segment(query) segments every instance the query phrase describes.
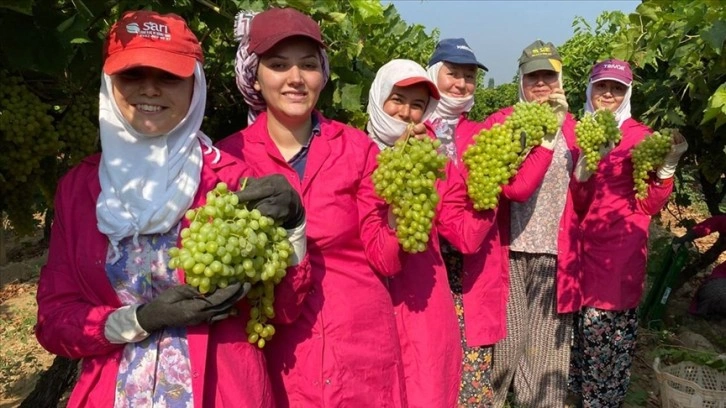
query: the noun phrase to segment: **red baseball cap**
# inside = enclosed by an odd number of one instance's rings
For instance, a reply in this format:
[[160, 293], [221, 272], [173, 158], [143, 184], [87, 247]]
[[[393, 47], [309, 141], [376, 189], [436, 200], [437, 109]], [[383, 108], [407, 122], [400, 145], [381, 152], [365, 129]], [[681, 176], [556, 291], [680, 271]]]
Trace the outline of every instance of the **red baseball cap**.
[[151, 67], [160, 69], [180, 77], [188, 77], [192, 75], [197, 61], [203, 62], [203, 56], [202, 49], [196, 37], [181, 17], [175, 14], [167, 14], [161, 15], [153, 11], [140, 10], [125, 13], [111, 28], [107, 36], [104, 48], [104, 61], [103, 71], [110, 76], [128, 69], [136, 67]]
[[395, 86], [404, 87], [410, 86], [418, 84], [424, 84], [428, 87], [431, 97], [436, 100], [440, 100], [440, 94], [438, 89], [436, 85], [426, 77], [417, 76], [415, 77], [410, 77], [403, 79], [399, 81], [394, 84]]
[[593, 68], [590, 77], [590, 82], [594, 83], [603, 80], [611, 80], [619, 82], [627, 86], [631, 86], [633, 79], [633, 75], [629, 64], [625, 61], [614, 59], [609, 59], [596, 64]]
[[310, 17], [292, 8], [272, 8], [257, 15], [253, 18], [250, 27], [248, 51], [260, 55], [264, 54], [282, 40], [294, 36], [301, 36], [306, 37], [325, 47], [323, 42], [319, 25]]

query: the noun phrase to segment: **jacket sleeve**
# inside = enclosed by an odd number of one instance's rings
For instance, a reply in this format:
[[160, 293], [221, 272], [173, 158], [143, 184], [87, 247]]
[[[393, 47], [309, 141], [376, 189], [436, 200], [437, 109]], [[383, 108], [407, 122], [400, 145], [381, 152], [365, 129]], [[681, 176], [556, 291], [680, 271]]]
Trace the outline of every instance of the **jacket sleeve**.
[[637, 204], [641, 211], [648, 215], [654, 215], [661, 211], [663, 207], [667, 204], [668, 200], [673, 188], [673, 178], [670, 178], [660, 181], [656, 177], [652, 177], [648, 183], [647, 196], [643, 199], [638, 199]]
[[479, 250], [489, 230], [494, 222], [495, 212], [491, 210], [485, 211], [476, 211], [467, 195], [466, 186], [463, 176], [454, 164], [450, 162], [447, 165], [447, 179], [439, 182], [438, 188], [441, 199], [437, 210], [438, 212], [436, 222], [438, 233], [441, 235], [463, 254], [473, 254]]
[[522, 202], [527, 201], [541, 184], [552, 160], [553, 156], [553, 151], [538, 146], [532, 149], [523, 162], [515, 175], [510, 180], [508, 184], [502, 186], [502, 194], [511, 201]]
[[721, 233], [726, 232], [726, 215], [718, 215], [711, 217], [694, 226], [691, 230], [696, 237], [703, 237], [709, 235], [714, 232], [718, 232]]
[[361, 238], [363, 242], [365, 252], [370, 264], [376, 272], [384, 276], [392, 276], [401, 271], [404, 254], [400, 246], [394, 229], [388, 225], [388, 206], [375, 192], [371, 176], [377, 165], [376, 156], [379, 150], [371, 141], [366, 148], [363, 170], [357, 194], [357, 199]]
[[55, 201], [56, 216], [52, 226], [48, 260], [41, 270], [36, 298], [38, 305], [37, 323], [35, 327], [35, 332], [38, 342], [51, 353], [74, 359], [107, 354], [119, 350], [124, 345], [110, 343], [104, 333], [107, 317], [118, 308], [96, 300], [92, 301], [86, 298], [81, 290], [82, 281], [73, 271], [78, 267], [69, 256], [72, 252], [69, 245], [71, 237], [63, 216], [66, 204], [60, 197], [65, 195], [60, 188]]

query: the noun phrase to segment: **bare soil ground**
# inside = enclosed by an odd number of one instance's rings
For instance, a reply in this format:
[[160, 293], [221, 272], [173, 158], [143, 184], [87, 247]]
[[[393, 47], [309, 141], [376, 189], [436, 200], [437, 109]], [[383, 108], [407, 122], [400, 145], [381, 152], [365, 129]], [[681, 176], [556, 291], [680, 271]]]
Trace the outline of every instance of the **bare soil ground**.
[[[36, 320], [36, 308], [35, 297], [39, 272], [47, 257], [47, 250], [39, 235], [15, 240], [10, 236], [7, 243], [9, 264], [0, 267], [0, 338], [2, 342], [0, 349], [0, 408], [17, 407], [34, 388], [39, 375], [51, 365], [54, 357], [39, 346], [32, 331]], [[726, 353], [726, 320], [709, 321], [692, 317], [687, 312], [688, 305], [701, 280], [710, 273], [710, 269], [701, 273], [670, 298], [667, 313], [665, 330], [657, 332], [641, 329], [639, 336], [639, 346], [633, 369], [632, 380], [626, 407], [661, 408], [658, 392], [658, 386], [652, 366], [655, 349], [664, 344], [679, 344], [699, 350], [710, 348], [719, 353]], [[652, 234], [653, 238], [685, 234], [685, 229], [676, 226], [676, 217], [666, 209], [661, 213], [660, 220], [653, 219]], [[716, 235], [696, 240], [696, 246], [700, 252], [705, 251], [716, 239]], [[680, 215], [700, 221], [704, 218], [695, 211]], [[692, 333], [703, 336], [708, 343], [694, 342]], [[722, 255], [718, 262], [726, 261], [726, 255]]]

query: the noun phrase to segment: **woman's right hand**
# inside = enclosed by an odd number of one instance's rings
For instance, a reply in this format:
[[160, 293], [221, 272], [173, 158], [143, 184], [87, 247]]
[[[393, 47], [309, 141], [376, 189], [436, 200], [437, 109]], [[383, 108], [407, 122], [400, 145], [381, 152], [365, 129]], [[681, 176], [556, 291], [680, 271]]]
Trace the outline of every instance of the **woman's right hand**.
[[406, 131], [396, 140], [406, 140], [409, 134], [413, 137], [420, 139], [428, 137], [428, 134], [425, 126], [423, 123], [413, 124], [407, 127]]
[[305, 218], [304, 208], [299, 195], [284, 176], [277, 174], [271, 175], [259, 178], [248, 178], [244, 189], [235, 193], [241, 202], [247, 202], [251, 207], [259, 210], [262, 214], [270, 217], [277, 221], [281, 222], [283, 228], [288, 230], [300, 226], [303, 222]]
[[136, 319], [143, 330], [149, 333], [168, 327], [183, 327], [196, 325], [205, 322], [209, 323], [226, 318], [235, 303], [245, 297], [251, 286], [248, 282], [243, 283], [237, 282], [224, 288], [220, 288], [207, 295], [202, 294], [196, 289], [188, 285], [180, 285], [172, 287], [164, 291], [151, 301], [138, 307], [136, 311]]

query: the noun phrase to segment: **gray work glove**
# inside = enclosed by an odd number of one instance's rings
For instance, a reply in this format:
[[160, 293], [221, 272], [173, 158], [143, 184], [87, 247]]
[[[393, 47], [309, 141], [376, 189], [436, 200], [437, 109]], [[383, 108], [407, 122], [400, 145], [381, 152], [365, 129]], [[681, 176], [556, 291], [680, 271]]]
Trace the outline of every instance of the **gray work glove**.
[[305, 218], [305, 212], [299, 195], [296, 190], [292, 187], [285, 177], [279, 174], [256, 178], [248, 178], [244, 189], [235, 193], [241, 202], [248, 202], [250, 210], [255, 208], [259, 210], [262, 214], [282, 223], [282, 227], [288, 230], [301, 225]]
[[251, 286], [249, 282], [244, 283], [236, 282], [224, 288], [220, 288], [205, 296], [196, 289], [188, 285], [180, 285], [169, 288], [149, 302], [136, 309], [136, 317], [139, 324], [148, 334], [167, 327], [183, 327], [196, 325], [205, 322], [209, 323], [226, 318], [234, 304], [245, 297]]

